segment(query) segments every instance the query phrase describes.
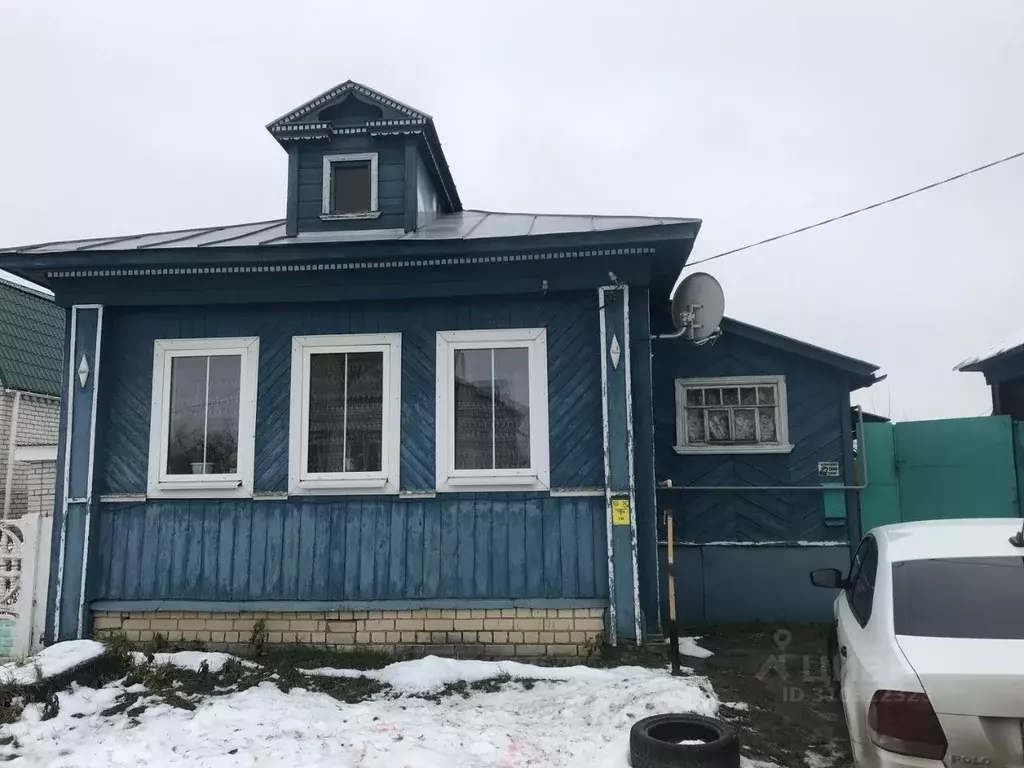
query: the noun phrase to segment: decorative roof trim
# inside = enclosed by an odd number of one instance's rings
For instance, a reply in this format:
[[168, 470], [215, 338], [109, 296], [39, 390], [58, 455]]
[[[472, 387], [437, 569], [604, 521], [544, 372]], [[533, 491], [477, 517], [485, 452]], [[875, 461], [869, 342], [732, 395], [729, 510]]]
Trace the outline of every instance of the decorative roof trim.
[[471, 264], [505, 263], [556, 260], [611, 256], [638, 255], [655, 253], [654, 249], [646, 247], [604, 249], [464, 257], [447, 257], [416, 259], [397, 259], [374, 261], [343, 261], [295, 264], [268, 264], [214, 267], [178, 267], [141, 269], [60, 270], [47, 272], [47, 279], [94, 277], [153, 276], [215, 274], [270, 273], [324, 271], [440, 266], [457, 266]]
[[303, 123], [291, 123], [271, 126], [268, 130], [283, 140], [302, 137], [293, 134], [306, 134], [315, 132], [326, 137], [331, 134], [342, 135], [365, 133], [377, 134], [402, 131], [390, 131], [386, 129], [409, 127], [422, 127], [427, 124], [426, 120], [409, 118], [398, 120], [370, 121], [363, 125], [357, 126], [333, 126], [327, 122]]
[[430, 116], [425, 114], [374, 90], [353, 81], [349, 80], [311, 99], [293, 111], [271, 122], [267, 127], [271, 131], [282, 124], [291, 122], [335, 99], [350, 92], [354, 92], [410, 117], [423, 120], [429, 120]]

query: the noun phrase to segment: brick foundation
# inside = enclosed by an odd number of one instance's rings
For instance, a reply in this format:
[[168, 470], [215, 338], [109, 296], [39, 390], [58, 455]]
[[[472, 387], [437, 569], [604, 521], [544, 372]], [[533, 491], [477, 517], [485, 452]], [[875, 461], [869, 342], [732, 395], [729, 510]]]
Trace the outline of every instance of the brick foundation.
[[602, 643], [604, 608], [507, 608], [503, 609], [434, 609], [324, 612], [250, 612], [228, 613], [180, 611], [126, 612], [94, 611], [94, 635], [99, 637], [122, 633], [131, 641], [147, 642], [159, 634], [170, 642], [202, 641], [212, 647], [239, 648], [248, 644], [256, 621], [263, 619], [268, 644], [303, 644], [344, 648], [364, 647], [391, 652], [433, 653], [443, 655], [502, 657], [525, 656], [584, 656]]

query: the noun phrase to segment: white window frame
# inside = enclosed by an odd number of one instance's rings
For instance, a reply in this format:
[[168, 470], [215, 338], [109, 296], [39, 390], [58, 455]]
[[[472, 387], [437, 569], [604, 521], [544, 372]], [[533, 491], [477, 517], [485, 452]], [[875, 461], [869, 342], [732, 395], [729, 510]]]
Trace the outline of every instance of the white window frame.
[[[675, 380], [676, 414], [676, 442], [674, 449], [677, 454], [778, 454], [791, 452], [793, 448], [789, 441], [788, 416], [788, 406], [785, 375], [760, 375], [754, 376], [716, 377], [706, 378], [679, 378]], [[759, 386], [773, 386], [776, 392], [777, 424], [777, 443], [743, 444], [687, 444], [686, 439], [685, 391], [692, 388], [709, 387], [757, 387]]]
[[[436, 335], [437, 356], [436, 409], [436, 483], [438, 491], [449, 492], [545, 490], [550, 489], [548, 409], [547, 353], [546, 330], [542, 328], [456, 331], [438, 331]], [[530, 415], [530, 468], [517, 469], [455, 470], [454, 428], [451, 421], [454, 416], [454, 352], [460, 349], [517, 348], [528, 348]]]
[[[237, 337], [230, 338], [157, 339], [154, 343], [148, 482], [147, 494], [151, 497], [176, 498], [243, 498], [253, 496], [253, 486], [256, 402], [258, 382], [259, 337]], [[169, 432], [171, 361], [177, 357], [218, 355], [240, 355], [240, 379], [237, 472], [232, 474], [186, 475], [169, 475], [166, 470]]]
[[[290, 425], [289, 434], [289, 493], [294, 495], [309, 494], [345, 495], [350, 494], [398, 494], [400, 487], [401, 386], [401, 334], [397, 333], [294, 336], [292, 340]], [[336, 354], [381, 351], [383, 359], [382, 436], [381, 470], [377, 472], [308, 473], [309, 393], [309, 368], [311, 354]]]
[[[322, 212], [320, 218], [325, 221], [359, 219], [372, 219], [380, 216], [378, 193], [378, 155], [375, 151], [366, 153], [332, 154], [323, 156], [322, 195]], [[339, 213], [332, 210], [332, 194], [333, 166], [339, 164], [370, 161], [370, 211], [357, 213]]]

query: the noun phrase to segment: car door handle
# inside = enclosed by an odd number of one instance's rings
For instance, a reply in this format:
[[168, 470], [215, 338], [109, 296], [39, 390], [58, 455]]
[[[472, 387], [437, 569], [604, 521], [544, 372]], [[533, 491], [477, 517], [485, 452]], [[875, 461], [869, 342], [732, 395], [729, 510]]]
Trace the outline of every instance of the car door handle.
[[846, 646], [842, 646], [840, 649], [840, 655], [844, 658], [848, 657], [847, 656], [847, 650]]

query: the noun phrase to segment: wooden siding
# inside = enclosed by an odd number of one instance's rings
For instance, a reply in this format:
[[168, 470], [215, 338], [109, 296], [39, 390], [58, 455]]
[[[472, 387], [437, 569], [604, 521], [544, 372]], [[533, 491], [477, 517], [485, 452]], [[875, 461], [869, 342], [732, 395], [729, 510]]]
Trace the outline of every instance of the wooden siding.
[[[849, 401], [847, 381], [842, 373], [826, 365], [727, 333], [712, 346], [696, 347], [681, 339], [654, 341], [654, 395], [656, 474], [659, 482], [670, 478], [676, 488], [688, 485], [818, 485], [817, 461], [838, 461], [848, 467], [847, 453], [852, 450], [851, 438], [843, 427]], [[790, 454], [699, 454], [677, 455], [673, 450], [676, 432], [674, 379], [679, 378], [754, 375], [762, 374], [786, 376], [790, 442], [795, 446]], [[673, 491], [659, 491], [659, 506], [675, 509], [676, 531], [679, 539], [702, 542], [725, 540], [760, 541], [847, 540], [847, 527], [825, 527], [821, 493], [813, 490], [781, 491]], [[660, 540], [664, 539], [663, 521], [658, 520]]]
[[255, 457], [255, 491], [284, 492], [287, 488], [291, 336], [307, 334], [402, 332], [402, 431], [401, 488], [408, 490], [428, 490], [434, 487], [435, 334], [437, 330], [530, 327], [548, 328], [549, 425], [552, 487], [603, 487], [598, 319], [595, 293], [584, 292], [510, 299], [460, 298], [398, 302], [248, 306], [109, 308], [104, 324], [104, 364], [101, 378], [98, 449], [101, 493], [145, 493], [146, 483], [154, 339], [162, 338], [260, 336], [260, 352]]
[[553, 498], [539, 494], [464, 495], [417, 501], [375, 497], [303, 501], [160, 501], [102, 504], [95, 523], [96, 565], [91, 570], [90, 600], [202, 600], [206, 601], [556, 598], [603, 598], [608, 595], [603, 498]]
[[[297, 180], [297, 219], [299, 232], [352, 229], [354, 230], [404, 228], [405, 196], [405, 144], [402, 138], [375, 139], [365, 136], [343, 136], [335, 138], [330, 144], [318, 144], [299, 148]], [[378, 155], [378, 203], [381, 214], [378, 218], [347, 221], [321, 221], [322, 205], [323, 155], [377, 151]]]

